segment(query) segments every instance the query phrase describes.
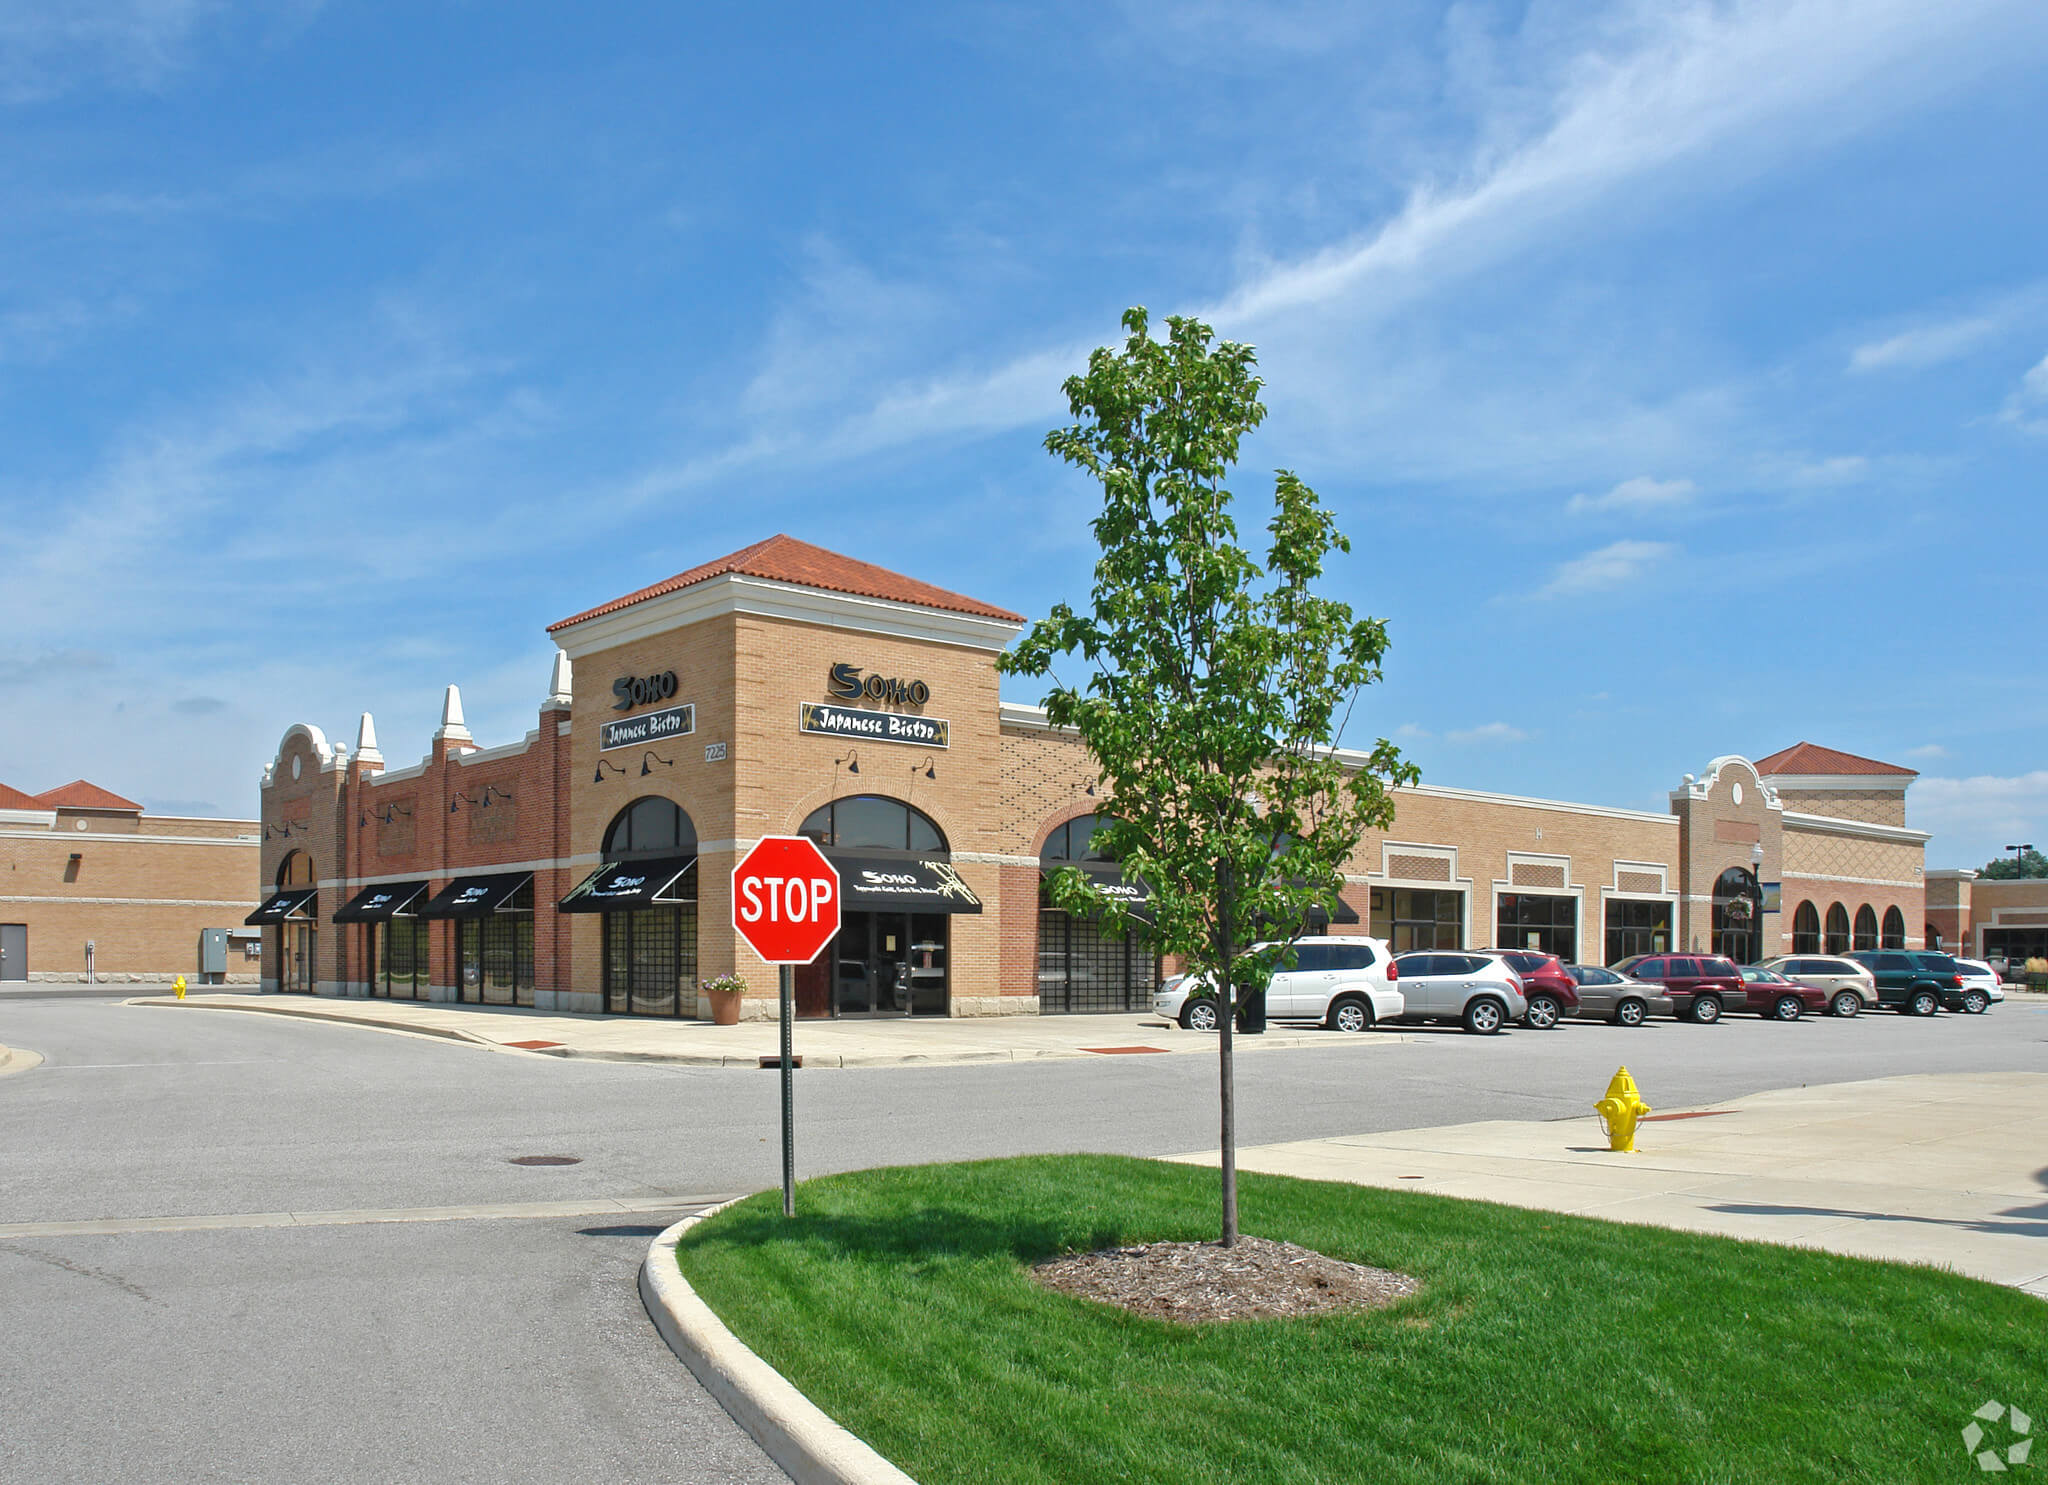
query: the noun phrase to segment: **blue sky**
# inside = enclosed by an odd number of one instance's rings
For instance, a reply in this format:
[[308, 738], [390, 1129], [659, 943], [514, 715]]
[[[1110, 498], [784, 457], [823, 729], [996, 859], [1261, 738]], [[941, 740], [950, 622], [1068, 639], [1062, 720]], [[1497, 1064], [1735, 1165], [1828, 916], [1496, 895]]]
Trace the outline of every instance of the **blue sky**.
[[1201, 315], [1258, 346], [1272, 412], [1237, 483], [1247, 530], [1259, 528], [1276, 464], [1316, 486], [1356, 544], [1332, 586], [1393, 628], [1387, 682], [1364, 698], [1348, 741], [1395, 736], [1436, 783], [1650, 808], [1717, 753], [1763, 754], [1803, 738], [1920, 768], [1909, 806], [1937, 865], [1977, 865], [2009, 841], [2048, 838], [2039, 576], [2048, 436], [2047, 11], [2035, 0], [1794, 0], [1790, 3], [616, 6], [0, 1], [0, 780], [34, 792], [82, 774], [162, 810], [252, 814], [260, 769], [295, 720], [347, 741], [367, 707], [394, 766], [423, 753], [450, 681], [486, 745], [519, 737], [548, 685], [548, 622], [779, 530], [1033, 614], [1087, 593], [1091, 493], [1040, 448], [1065, 409], [1057, 387], [1132, 304]]

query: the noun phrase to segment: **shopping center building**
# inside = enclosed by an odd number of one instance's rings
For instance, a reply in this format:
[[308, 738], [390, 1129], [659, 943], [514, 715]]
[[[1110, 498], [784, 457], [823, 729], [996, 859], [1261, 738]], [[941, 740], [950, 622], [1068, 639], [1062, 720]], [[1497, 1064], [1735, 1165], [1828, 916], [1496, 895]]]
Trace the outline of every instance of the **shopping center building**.
[[[532, 730], [512, 744], [479, 747], [450, 685], [430, 748], [416, 764], [387, 768], [367, 713], [350, 748], [307, 721], [287, 730], [262, 781], [264, 974], [269, 985], [308, 991], [682, 1017], [708, 1014], [702, 979], [735, 972], [749, 984], [744, 1015], [773, 1015], [776, 977], [730, 929], [729, 874], [739, 855], [765, 834], [811, 835], [842, 873], [844, 924], [837, 941], [796, 977], [799, 1014], [984, 1016], [1143, 1009], [1160, 966], [1143, 942], [1047, 907], [1043, 877], [1068, 862], [1134, 898], [1146, 888], [1090, 854], [1092, 821], [1112, 809], [1078, 739], [999, 695], [996, 659], [1025, 625], [1023, 615], [780, 535], [551, 625], [559, 651]], [[1662, 813], [1424, 785], [1397, 791], [1395, 826], [1364, 839], [1349, 864], [1333, 931], [1386, 937], [1399, 949], [1530, 945], [1596, 963], [1658, 948], [1718, 950], [1748, 961], [1799, 948], [1922, 942], [1924, 836], [1904, 824], [1911, 771], [1804, 743], [1760, 760], [1725, 754], [1681, 782]]]
[[259, 935], [242, 924], [259, 895], [259, 829], [257, 821], [151, 815], [138, 803], [83, 779], [33, 795], [0, 783], [0, 981], [169, 981], [175, 974], [210, 983], [252, 982], [257, 978]]

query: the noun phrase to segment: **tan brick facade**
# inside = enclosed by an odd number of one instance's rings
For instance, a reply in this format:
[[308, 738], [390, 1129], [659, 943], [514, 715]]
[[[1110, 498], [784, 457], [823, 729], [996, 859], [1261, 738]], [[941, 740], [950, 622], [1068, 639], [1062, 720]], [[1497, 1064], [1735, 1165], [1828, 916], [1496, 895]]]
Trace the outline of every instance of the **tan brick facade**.
[[[139, 810], [0, 809], [0, 924], [19, 926], [26, 962], [0, 965], [0, 979], [83, 980], [86, 943], [93, 942], [93, 974], [116, 981], [159, 981], [182, 975], [197, 983], [201, 930], [219, 928], [241, 933], [244, 917], [257, 905], [259, 827], [256, 821], [149, 816]], [[254, 981], [258, 964], [237, 945], [230, 949], [226, 982]]]
[[[1022, 624], [1015, 616], [806, 547], [780, 568], [748, 567], [745, 552], [567, 620], [553, 631], [575, 670], [524, 743], [480, 752], [460, 727], [445, 727], [419, 765], [388, 771], [374, 751], [334, 748], [310, 725], [288, 731], [264, 780], [262, 881], [270, 885], [301, 850], [321, 887], [311, 977], [325, 993], [365, 993], [367, 934], [331, 922], [331, 912], [368, 883], [426, 879], [438, 890], [456, 876], [511, 870], [533, 872], [533, 994], [539, 1006], [599, 1010], [607, 973], [606, 915], [557, 913], [553, 906], [600, 864], [608, 829], [635, 799], [661, 798], [683, 810], [696, 834], [695, 977], [736, 972], [749, 984], [743, 1015], [773, 1015], [776, 976], [730, 930], [729, 876], [738, 856], [763, 835], [795, 833], [821, 805], [856, 795], [893, 799], [930, 819], [983, 910], [947, 916], [944, 1010], [956, 1016], [1037, 1012], [1040, 1006], [1040, 858], [1050, 834], [1065, 821], [1113, 807], [1078, 740], [1049, 728], [1037, 708], [1002, 703], [994, 661]], [[1363, 840], [1347, 865], [1344, 899], [1361, 920], [1335, 931], [1388, 933], [1401, 901], [1457, 907], [1456, 927], [1440, 930], [1470, 948], [1550, 940], [1592, 962], [1608, 959], [1618, 923], [1654, 922], [1665, 946], [1712, 945], [1717, 880], [1733, 868], [1747, 875], [1760, 953], [1778, 953], [1798, 881], [1885, 880], [1854, 901], [1909, 908], [1918, 937], [1920, 837], [1890, 822], [1904, 807], [1867, 789], [1832, 817], [1826, 792], [1802, 794], [1806, 815], [1792, 814], [1748, 760], [1723, 757], [1674, 793], [1666, 815], [1422, 785], [1396, 793], [1396, 824]], [[599, 749], [600, 732], [617, 717], [613, 680], [674, 673], [677, 688], [663, 706], [691, 705], [695, 730], [645, 748]], [[944, 747], [810, 733], [799, 728], [800, 710], [821, 701], [947, 722]], [[827, 681], [842, 664], [906, 688], [894, 702], [837, 700]], [[432, 994], [457, 997], [454, 926], [431, 926]], [[275, 933], [270, 978], [290, 978], [284, 933]], [[1760, 885], [1783, 880], [1785, 912], [1765, 911]], [[676, 1009], [703, 1012], [689, 989]]]

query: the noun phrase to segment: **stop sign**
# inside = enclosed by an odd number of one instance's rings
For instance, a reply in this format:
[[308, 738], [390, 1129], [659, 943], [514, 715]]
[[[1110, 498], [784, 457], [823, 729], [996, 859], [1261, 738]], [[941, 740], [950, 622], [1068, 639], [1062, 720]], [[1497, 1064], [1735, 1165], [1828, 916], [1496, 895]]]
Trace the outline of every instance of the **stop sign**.
[[734, 928], [766, 962], [777, 964], [810, 964], [839, 931], [841, 918], [839, 873], [808, 837], [764, 837], [736, 865], [732, 874], [732, 919]]

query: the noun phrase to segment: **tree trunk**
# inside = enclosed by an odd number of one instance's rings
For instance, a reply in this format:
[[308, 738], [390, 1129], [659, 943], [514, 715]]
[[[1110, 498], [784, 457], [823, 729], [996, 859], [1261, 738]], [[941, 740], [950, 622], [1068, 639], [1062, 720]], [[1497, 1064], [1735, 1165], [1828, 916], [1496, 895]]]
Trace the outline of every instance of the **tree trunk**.
[[1218, 1030], [1219, 1044], [1221, 1180], [1222, 1216], [1221, 1247], [1235, 1247], [1239, 1238], [1234, 1108], [1233, 1028], [1237, 1008], [1234, 975], [1234, 885], [1229, 861], [1218, 862], [1219, 980], [1218, 991], [1219, 1003]]

